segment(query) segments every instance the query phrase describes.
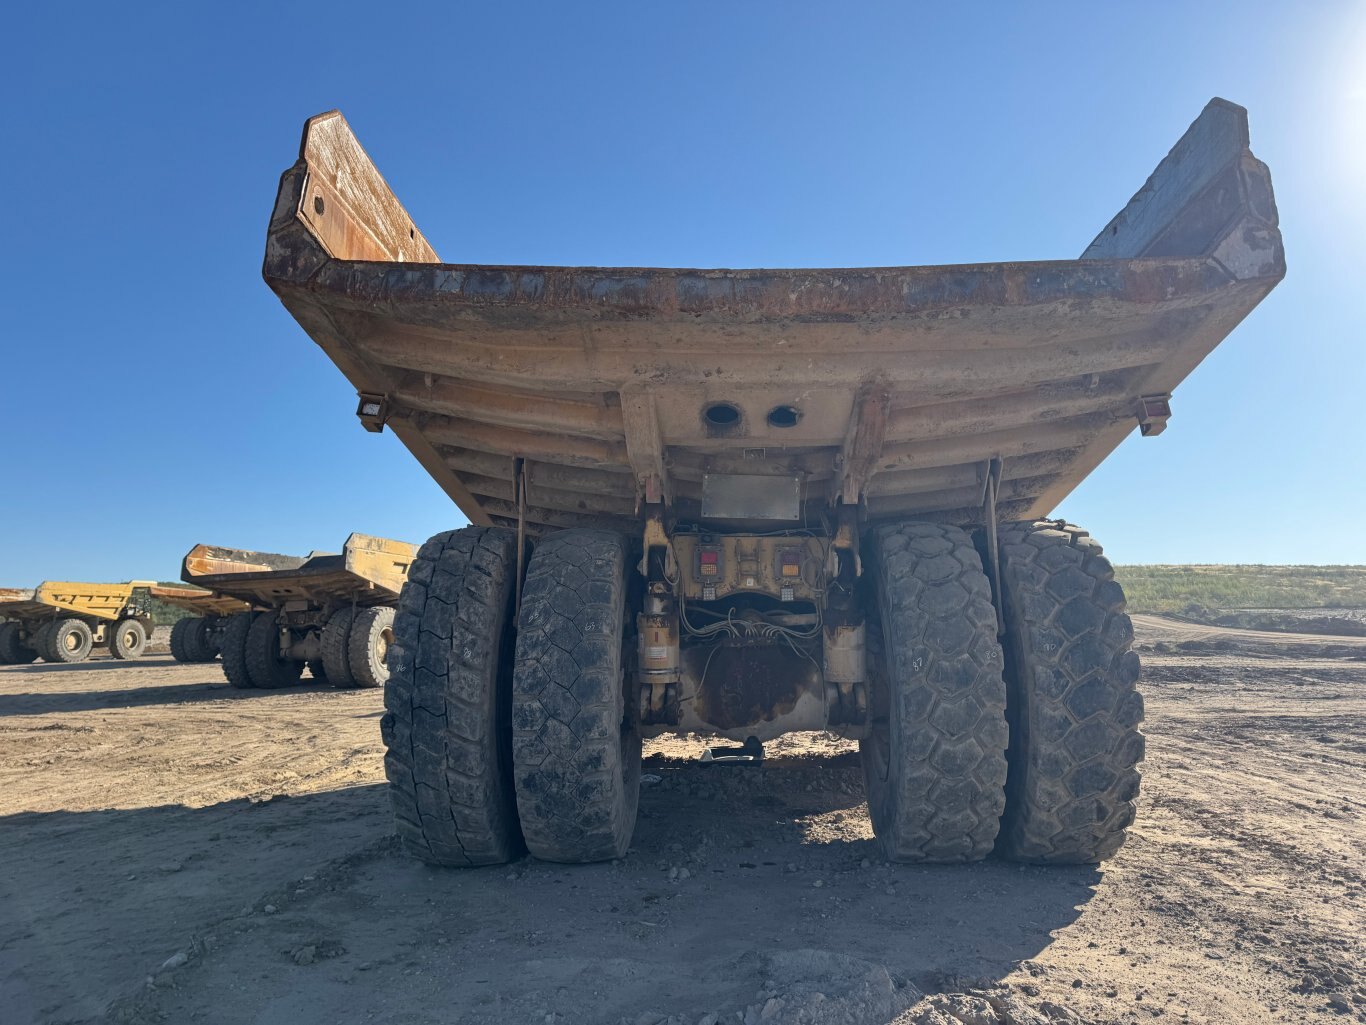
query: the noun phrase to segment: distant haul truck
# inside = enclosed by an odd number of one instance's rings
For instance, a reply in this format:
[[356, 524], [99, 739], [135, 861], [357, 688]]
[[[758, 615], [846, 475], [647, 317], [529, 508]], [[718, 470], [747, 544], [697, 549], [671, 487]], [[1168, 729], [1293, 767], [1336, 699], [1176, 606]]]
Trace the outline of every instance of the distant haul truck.
[[86, 660], [95, 646], [107, 646], [113, 658], [132, 659], [142, 655], [153, 624], [144, 597], [154, 582], [143, 581], [109, 584], [48, 581], [34, 590], [0, 589], [0, 663], [27, 664], [38, 658], [55, 663], [74, 663]]
[[433, 538], [420, 551], [399, 605], [382, 728], [397, 828], [411, 853], [434, 864], [475, 865], [507, 861], [524, 848], [546, 860], [578, 863], [622, 856], [635, 828], [643, 735], [690, 731], [760, 744], [787, 731], [829, 729], [859, 741], [873, 830], [892, 861], [962, 863], [997, 853], [1028, 862], [1089, 863], [1114, 854], [1133, 819], [1144, 747], [1139, 675], [1123, 594], [1100, 547], [1084, 530], [1045, 518], [1134, 430], [1153, 438], [1166, 427], [1174, 389], [1284, 277], [1285, 260], [1268, 169], [1250, 153], [1245, 109], [1216, 98], [1079, 259], [944, 266], [767, 270], [491, 266], [441, 263], [337, 111], [307, 121], [298, 161], [283, 174], [268, 232], [263, 275], [288, 310], [359, 392], [358, 419], [370, 432], [391, 428], [471, 522]]
[[175, 660], [184, 663], [204, 663], [214, 661], [220, 654], [223, 633], [231, 616], [240, 613], [251, 611], [251, 606], [244, 601], [196, 588], [152, 587], [149, 592], [152, 598], [192, 614], [173, 623], [170, 638], [170, 651]]
[[273, 689], [297, 684], [306, 666], [314, 678], [340, 688], [379, 687], [387, 680], [386, 656], [393, 637], [394, 607], [418, 548], [412, 544], [355, 533], [347, 538], [341, 554], [316, 553], [300, 557], [202, 545], [195, 546], [183, 560], [181, 580], [238, 603], [235, 610], [219, 605], [210, 626], [196, 626], [184, 636], [187, 652], [204, 655], [211, 646], [221, 655], [224, 674], [232, 687]]

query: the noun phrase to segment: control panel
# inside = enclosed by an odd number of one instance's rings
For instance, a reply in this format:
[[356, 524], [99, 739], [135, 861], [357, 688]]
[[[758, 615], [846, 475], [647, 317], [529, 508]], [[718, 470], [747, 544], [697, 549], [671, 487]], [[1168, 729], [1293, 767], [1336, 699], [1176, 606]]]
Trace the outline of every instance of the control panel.
[[820, 538], [801, 536], [771, 536], [699, 533], [675, 535], [672, 539], [681, 577], [679, 586], [686, 600], [711, 601], [743, 592], [768, 594], [783, 601], [814, 600], [823, 586], [825, 550]]

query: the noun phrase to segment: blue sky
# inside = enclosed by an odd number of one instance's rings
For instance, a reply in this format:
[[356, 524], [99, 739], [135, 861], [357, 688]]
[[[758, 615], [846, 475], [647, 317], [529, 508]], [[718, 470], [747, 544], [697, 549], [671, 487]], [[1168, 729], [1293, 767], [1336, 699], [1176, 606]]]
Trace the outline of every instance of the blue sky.
[[1060, 510], [1098, 535], [1117, 561], [1366, 562], [1361, 406], [1366, 384], [1360, 249], [1366, 226], [1366, 6], [1360, 3], [931, 4], [449, 4], [413, 7], [327, 4], [25, 5], [9, 12], [0, 58], [4, 156], [0, 163], [0, 381], [8, 420], [0, 472], [0, 585], [31, 585], [42, 579], [175, 578], [182, 553], [199, 541], [288, 552], [336, 548], [352, 529], [418, 541], [462, 518], [391, 434], [367, 435], [354, 421], [354, 392], [259, 279], [265, 225], [280, 172], [293, 161], [305, 117], [338, 106], [441, 256], [456, 262], [690, 266], [900, 265], [1075, 257], [1135, 190], [1212, 95], [1249, 107], [1254, 151], [1273, 169], [1289, 266], [1288, 278], [1177, 392], [1170, 429], [1158, 440], [1130, 439]]

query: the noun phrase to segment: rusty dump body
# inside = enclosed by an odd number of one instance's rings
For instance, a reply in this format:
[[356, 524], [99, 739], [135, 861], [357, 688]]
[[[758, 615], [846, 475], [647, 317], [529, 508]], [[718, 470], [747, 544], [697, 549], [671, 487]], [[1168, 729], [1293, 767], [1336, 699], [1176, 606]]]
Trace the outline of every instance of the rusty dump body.
[[7, 607], [31, 600], [34, 594], [34, 589], [18, 588], [0, 588], [0, 619], [7, 616]]
[[216, 613], [222, 615], [252, 607], [263, 609], [281, 608], [291, 601], [327, 605], [342, 603], [359, 607], [391, 604], [397, 599], [417, 547], [403, 542], [356, 533], [347, 537], [342, 554], [313, 553], [306, 558], [197, 544], [183, 559], [182, 580], [208, 590], [221, 599], [236, 600], [239, 606]]
[[1142, 187], [1076, 260], [948, 266], [794, 270], [507, 267], [441, 263], [336, 111], [308, 120], [299, 159], [283, 176], [269, 229], [263, 276], [293, 316], [357, 388], [362, 426], [393, 430], [473, 523], [423, 547], [393, 623], [385, 745], [398, 831], [413, 854], [442, 865], [496, 864], [521, 849], [557, 862], [614, 859], [630, 848], [643, 736], [676, 731], [744, 741], [712, 757], [761, 759], [763, 742], [792, 731], [829, 730], [859, 741], [873, 832], [892, 861], [971, 861], [993, 852], [1045, 864], [1096, 862], [1117, 851], [1134, 813], [1143, 749], [1138, 669], [1122, 593], [1098, 544], [1081, 528], [1042, 519], [1135, 428], [1151, 437], [1166, 428], [1173, 390], [1284, 276], [1285, 264], [1268, 170], [1249, 151], [1246, 111], [1212, 100]]
[[1141, 189], [1076, 259], [967, 265], [806, 270], [701, 270], [487, 266], [441, 263], [336, 111], [308, 120], [298, 162], [284, 173], [269, 230], [264, 277], [288, 309], [362, 394], [362, 422], [392, 428], [474, 524], [515, 524], [522, 478], [526, 529], [535, 534], [570, 525], [634, 529], [644, 501], [664, 501], [683, 520], [707, 519], [708, 492], [753, 475], [796, 490], [807, 515], [840, 502], [860, 505], [866, 521], [912, 516], [961, 523], [979, 522], [985, 477], [993, 459], [1001, 459], [997, 511], [1002, 520], [1045, 516], [1136, 427], [1161, 431], [1170, 393], [1282, 278], [1285, 267], [1269, 173], [1250, 151], [1244, 108], [1218, 99], [1211, 101]]

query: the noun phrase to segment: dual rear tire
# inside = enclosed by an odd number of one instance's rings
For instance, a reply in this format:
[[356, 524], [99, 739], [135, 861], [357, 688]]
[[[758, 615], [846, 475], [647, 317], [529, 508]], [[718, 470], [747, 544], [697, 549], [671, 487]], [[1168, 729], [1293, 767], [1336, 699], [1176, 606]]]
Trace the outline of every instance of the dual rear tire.
[[[996, 854], [1037, 863], [1092, 863], [1115, 853], [1132, 821], [1143, 747], [1137, 661], [1121, 592], [1098, 545], [1074, 527], [1040, 522], [1003, 525], [999, 535], [1001, 635], [989, 580], [973, 537], [943, 524], [904, 523], [880, 527], [869, 538], [869, 615], [871, 736], [860, 744], [871, 817], [883, 850], [891, 861], [962, 862]], [[528, 563], [520, 613], [514, 625], [515, 536], [502, 528], [471, 527], [435, 536], [417, 555], [396, 614], [382, 729], [391, 798], [404, 847], [426, 862], [451, 866], [496, 865], [526, 850], [545, 861], [584, 862], [620, 857], [628, 848], [636, 814], [641, 748], [632, 684], [628, 543], [620, 535], [594, 530], [565, 530], [539, 542]]]
[[[298, 685], [306, 665], [315, 681], [339, 688], [371, 688], [383, 686], [388, 675], [387, 654], [393, 634], [394, 608], [377, 606], [354, 609], [348, 607], [335, 612], [324, 626], [320, 637], [321, 657], [306, 663], [283, 655], [278, 611], [239, 613], [229, 617], [222, 633], [220, 649], [224, 673], [230, 685], [239, 689], [276, 689]], [[185, 657], [181, 661], [197, 661], [195, 627], [187, 627], [178, 642]], [[202, 623], [202, 620], [184, 620], [180, 622]], [[173, 652], [177, 640], [173, 631]]]
[[0, 622], [0, 664], [29, 664], [39, 657], [38, 651], [24, 639], [21, 625], [17, 621]]
[[388, 652], [393, 640], [393, 626], [396, 613], [394, 607], [374, 606], [361, 608], [345, 607], [333, 613], [322, 630], [320, 667], [323, 672], [323, 678], [333, 686], [341, 689], [382, 687], [388, 677]]
[[382, 730], [387, 750], [385, 763], [399, 834], [410, 853], [435, 865], [468, 866], [502, 863], [526, 850], [545, 861], [588, 862], [623, 856], [629, 845], [636, 817], [642, 741], [630, 690], [628, 588], [630, 559], [626, 540], [613, 532], [566, 530], [541, 541], [529, 561], [519, 615], [513, 628], [516, 537], [504, 529], [471, 527], [433, 537], [419, 552], [399, 603]]
[[998, 534], [1001, 635], [977, 543], [958, 527], [910, 522], [879, 528], [872, 538], [873, 579], [886, 654], [878, 660], [883, 678], [873, 680], [874, 728], [860, 746], [875, 833], [890, 861], [975, 861], [993, 851], [1010, 859], [1033, 863], [1080, 864], [1101, 861], [1117, 852], [1133, 819], [1143, 748], [1138, 670], [1123, 594], [1100, 547], [1083, 530], [1055, 522], [1005, 523]]
[[176, 621], [171, 628], [170, 644], [171, 654], [176, 661], [184, 663], [206, 663], [214, 661], [219, 655], [219, 638], [214, 635], [217, 620], [202, 616], [188, 616]]

